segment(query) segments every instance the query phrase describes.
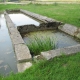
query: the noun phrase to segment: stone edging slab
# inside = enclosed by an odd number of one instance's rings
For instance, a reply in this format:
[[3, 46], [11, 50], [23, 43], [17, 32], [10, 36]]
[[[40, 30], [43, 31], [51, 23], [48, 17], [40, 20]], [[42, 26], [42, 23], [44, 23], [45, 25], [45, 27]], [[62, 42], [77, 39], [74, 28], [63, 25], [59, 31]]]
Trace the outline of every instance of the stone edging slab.
[[30, 62], [25, 62], [23, 63], [19, 63], [17, 64], [18, 70], [18, 72], [22, 72], [26, 70], [27, 69], [32, 66], [32, 63]]
[[54, 50], [47, 51], [45, 52], [41, 52], [41, 54], [44, 58], [48, 60], [57, 56], [59, 56], [65, 54], [65, 55], [74, 54], [78, 52], [80, 52], [80, 44], [73, 46], [71, 46], [67, 47]]
[[59, 21], [49, 18], [45, 16], [40, 15], [29, 11], [20, 9], [21, 10], [16, 10], [12, 9], [14, 10], [7, 10], [5, 11], [9, 14], [10, 13], [18, 12], [19, 14], [19, 12], [24, 14], [27, 15], [40, 23], [39, 26], [33, 25], [35, 24], [31, 24], [25, 25], [17, 26], [18, 31], [22, 34], [34, 31], [47, 30], [58, 29], [58, 26], [62, 25], [63, 23]]
[[58, 29], [70, 35], [80, 39], [80, 28], [77, 27], [69, 24], [65, 24], [63, 25], [58, 27]]
[[[55, 57], [55, 56], [59, 56], [63, 54], [67, 55], [72, 54], [76, 54], [74, 53], [80, 52], [80, 44], [76, 45], [63, 48], [55, 49], [57, 50], [52, 50], [44, 52], [41, 52], [41, 54], [44, 58], [48, 60]], [[58, 29], [66, 33], [79, 39], [80, 39], [80, 29], [75, 26], [69, 24], [65, 24], [63, 25], [58, 27]]]
[[15, 51], [17, 58], [18, 62], [21, 62], [28, 59], [31, 59], [31, 55], [29, 50], [27, 46], [25, 45], [23, 40], [20, 34], [16, 28], [15, 27], [15, 26], [6, 12], [5, 11], [5, 16], [7, 25], [10, 35], [12, 41]]
[[[18, 30], [21, 34], [30, 32], [44, 30], [48, 30], [57, 29], [58, 27], [59, 26], [63, 24], [62, 22], [49, 18], [45, 16], [40, 15], [32, 12], [20, 9], [20, 12], [29, 16], [32, 17], [32, 18], [37, 20], [40, 21], [40, 25], [38, 26], [32, 25], [28, 25], [18, 26], [17, 28]], [[9, 13], [9, 10], [8, 11]]]
[[29, 11], [20, 9], [20, 13], [21, 12], [32, 17], [45, 23], [52, 23], [57, 25], [57, 26], [63, 23], [61, 22], [51, 18], [49, 18], [45, 16], [40, 15]]
[[[6, 12], [4, 13], [6, 20], [7, 25], [9, 33], [9, 34], [11, 38], [14, 50], [15, 51], [18, 63], [17, 65], [18, 71], [19, 72], [21, 72], [25, 70], [25, 69], [30, 67], [31, 65], [32, 67], [32, 63], [28, 62], [25, 62], [23, 61], [30, 61], [32, 58], [29, 50], [27, 46], [25, 45], [23, 40], [18, 30], [17, 31], [17, 27], [16, 29], [15, 26]], [[23, 65], [21, 62], [24, 62]], [[24, 65], [25, 65], [25, 66], [24, 67]]]

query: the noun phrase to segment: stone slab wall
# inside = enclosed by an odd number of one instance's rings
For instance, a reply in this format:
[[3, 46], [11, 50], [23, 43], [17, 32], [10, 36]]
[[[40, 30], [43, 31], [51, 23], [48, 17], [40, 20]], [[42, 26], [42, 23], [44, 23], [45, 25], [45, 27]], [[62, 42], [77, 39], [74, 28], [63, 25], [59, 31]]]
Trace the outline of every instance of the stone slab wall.
[[74, 54], [78, 52], [80, 52], [80, 44], [77, 45], [68, 47], [67, 47], [54, 50], [47, 51], [45, 52], [41, 52], [41, 54], [44, 58], [48, 60], [57, 56], [63, 55], [66, 54], [64, 55]]
[[[9, 35], [10, 35], [14, 49], [17, 58], [18, 64], [17, 67], [18, 67], [18, 70], [20, 72], [24, 70], [27, 68], [28, 64], [27, 63], [29, 63], [29, 62], [24, 62], [24, 61], [30, 61], [32, 58], [30, 52], [27, 46], [25, 44], [19, 32], [11, 20], [10, 18], [6, 12], [4, 14], [5, 14], [6, 22], [7, 23], [8, 31], [9, 31]], [[26, 64], [25, 67], [21, 65], [23, 65]], [[24, 62], [23, 64], [21, 64], [21, 62]], [[20, 68], [22, 66], [22, 69]], [[31, 64], [31, 63], [30, 64]], [[31, 66], [31, 65], [30, 65]]]
[[35, 31], [42, 30], [48, 30], [57, 29], [60, 24], [61, 26], [62, 22], [54, 20], [54, 19], [49, 18], [45, 16], [44, 16], [34, 13], [24, 10], [20, 9], [20, 13], [21, 11], [22, 13], [27, 15], [35, 19], [40, 21], [41, 22], [39, 26], [32, 25], [28, 25], [18, 26], [18, 28], [17, 28], [20, 33], [22, 34], [23, 33]]
[[51, 27], [53, 26], [47, 27], [46, 28], [46, 23], [44, 23], [39, 27], [34, 26], [36, 25], [26, 25], [17, 27], [17, 28], [21, 35], [22, 34], [30, 32], [38, 31], [47, 30], [51, 30], [58, 29], [58, 25], [57, 27]]
[[76, 37], [80, 39], [80, 28], [77, 27], [69, 24], [65, 24], [63, 25], [58, 27], [58, 29], [72, 36]]
[[20, 9], [21, 10], [6, 10], [7, 13], [11, 13], [20, 12], [29, 16], [34, 19], [39, 21], [40, 23], [40, 25], [38, 26], [32, 25], [28, 25], [18, 26], [17, 28], [18, 30], [21, 34], [33, 31], [44, 30], [51, 30], [49, 29], [53, 30], [51, 29], [57, 29], [58, 27], [58, 26], [62, 25], [62, 22], [49, 18], [45, 16], [44, 16], [34, 13], [24, 10]]
[[[41, 52], [41, 54], [44, 58], [48, 60], [57, 56], [59, 56], [65, 54], [65, 55], [74, 54], [80, 52], [80, 44], [76, 45], [63, 48], [55, 49], [57, 50], [52, 50], [44, 52]], [[80, 39], [80, 29], [75, 26], [69, 24], [65, 24], [63, 25], [58, 27], [58, 29], [72, 36], [74, 36]]]
[[61, 22], [54, 19], [49, 18], [45, 16], [40, 15], [29, 11], [20, 9], [20, 13], [21, 12], [28, 15], [41, 21], [45, 23], [52, 22], [54, 22], [60, 24]]
[[21, 11], [18, 9], [14, 9], [8, 10], [7, 8], [6, 12], [9, 13], [15, 13], [13, 12], [19, 13]]

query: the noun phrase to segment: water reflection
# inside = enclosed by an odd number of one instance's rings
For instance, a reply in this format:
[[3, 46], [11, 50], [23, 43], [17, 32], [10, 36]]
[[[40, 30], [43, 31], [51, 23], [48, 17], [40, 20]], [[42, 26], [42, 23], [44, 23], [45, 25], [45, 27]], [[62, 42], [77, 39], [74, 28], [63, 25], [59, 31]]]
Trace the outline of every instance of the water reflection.
[[1, 16], [0, 14], [0, 26], [1, 24], [0, 31], [0, 75], [8, 75], [12, 70], [15, 74], [17, 71], [17, 64], [16, 66], [17, 62], [16, 64], [16, 58], [13, 56], [15, 56], [12, 45], [10, 37], [8, 31], [5, 20], [3, 13]]
[[36, 21], [33, 19], [23, 14], [19, 13], [14, 13], [16, 14], [9, 14], [9, 15], [11, 19], [15, 25], [15, 26], [28, 25], [35, 24], [33, 25], [39, 26], [41, 24], [37, 21]]
[[56, 31], [40, 31], [36, 32], [32, 32], [28, 34], [25, 34], [23, 37], [24, 42], [27, 43], [28, 43], [29, 39], [34, 38], [32, 37], [37, 35], [37, 37], [39, 37], [44, 36], [42, 37], [48, 36], [55, 40], [56, 48], [61, 48], [75, 45], [79, 44], [80, 42], [77, 41], [72, 37], [62, 32]]

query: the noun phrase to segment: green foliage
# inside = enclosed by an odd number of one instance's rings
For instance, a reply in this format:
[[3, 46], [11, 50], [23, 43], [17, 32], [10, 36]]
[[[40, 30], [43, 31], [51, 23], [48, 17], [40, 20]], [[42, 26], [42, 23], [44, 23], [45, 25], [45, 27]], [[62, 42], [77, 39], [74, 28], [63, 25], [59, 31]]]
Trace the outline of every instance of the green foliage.
[[35, 4], [23, 5], [11, 4], [3, 5], [5, 4], [0, 4], [0, 11], [2, 11], [6, 9], [22, 9], [29, 10], [29, 11], [37, 13], [51, 18], [61, 21], [65, 23], [67, 23], [80, 27], [80, 4], [59, 4], [59, 2], [57, 6], [53, 5], [55, 4], [49, 5], [39, 5]]
[[15, 74], [11, 74], [11, 75], [7, 77], [2, 77], [4, 78], [0, 77], [0, 80], [80, 80], [80, 53], [79, 53], [72, 55], [68, 56], [64, 56], [66, 55], [59, 57], [55, 57], [55, 58], [48, 61], [41, 61], [37, 63], [33, 64], [33, 66], [25, 71], [26, 72]]
[[46, 37], [41, 36], [43, 37], [34, 36], [33, 39], [30, 38], [27, 44], [28, 48], [29, 48], [32, 54], [36, 55], [40, 54], [40, 52], [45, 51], [52, 50], [50, 49], [55, 49], [55, 43], [54, 39], [50, 39], [52, 38], [46, 36]]

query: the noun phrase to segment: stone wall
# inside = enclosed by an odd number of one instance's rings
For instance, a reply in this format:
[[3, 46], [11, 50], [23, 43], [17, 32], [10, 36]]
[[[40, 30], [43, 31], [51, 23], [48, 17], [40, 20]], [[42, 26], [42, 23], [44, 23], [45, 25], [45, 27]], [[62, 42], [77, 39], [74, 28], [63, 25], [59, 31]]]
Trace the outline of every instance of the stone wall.
[[49, 18], [45, 16], [44, 16], [34, 13], [24, 10], [20, 9], [20, 13], [21, 11], [22, 13], [27, 15], [35, 19], [40, 21], [41, 22], [39, 26], [32, 25], [28, 25], [18, 26], [17, 28], [18, 30], [21, 34], [24, 33], [35, 31], [44, 30], [48, 30], [57, 29], [60, 24], [61, 26], [62, 22], [54, 20], [54, 19]]
[[6, 12], [9, 14], [10, 13], [12, 13], [17, 12], [15, 13], [19, 12], [18, 13], [21, 11], [18, 9], [13, 9], [9, 10], [7, 8]]
[[[41, 54], [44, 58], [48, 60], [57, 56], [59, 56], [65, 54], [65, 55], [74, 54], [80, 52], [80, 44], [76, 45], [63, 48], [52, 50], [44, 52], [41, 52]], [[79, 39], [80, 39], [80, 29], [77, 27], [69, 24], [65, 24], [63, 25], [58, 27], [58, 29], [66, 33]]]
[[[30, 66], [33, 65], [29, 62], [25, 62], [28, 61], [30, 61], [32, 58], [30, 52], [28, 48], [25, 44], [19, 32], [15, 26], [6, 12], [4, 13], [5, 15], [6, 21], [9, 33], [9, 34], [11, 38], [14, 49], [17, 59], [18, 65], [17, 65], [19, 73], [20, 72], [24, 70], [30, 65]], [[24, 62], [22, 65], [21, 62]], [[28, 64], [29, 64], [29, 65], [28, 66]]]
[[39, 21], [40, 23], [40, 25], [38, 26], [32, 25], [28, 25], [18, 26], [17, 28], [18, 30], [21, 34], [34, 31], [44, 30], [48, 30], [57, 29], [58, 27], [58, 26], [62, 25], [62, 22], [49, 18], [45, 16], [40, 15], [35, 13], [32, 13], [32, 12], [20, 9], [21, 10], [6, 10], [7, 13], [16, 13], [14, 12], [18, 13], [17, 12], [19, 13], [20, 12], [24, 14], [29, 16], [35, 20]]
[[48, 23], [44, 23], [42, 24], [38, 27], [37, 27], [34, 25], [29, 25], [19, 26], [17, 27], [18, 31], [22, 34], [30, 32], [38, 31], [45, 30], [49, 30], [58, 29], [58, 26], [54, 27], [50, 26], [51, 27], [46, 27], [46, 24]]
[[57, 56], [66, 55], [74, 54], [80, 52], [80, 44], [77, 45], [68, 47], [67, 47], [54, 50], [47, 51], [45, 52], [41, 52], [41, 54], [44, 58], [48, 60]]
[[65, 24], [63, 25], [58, 27], [58, 29], [70, 35], [80, 39], [80, 28], [77, 27], [69, 24]]
[[20, 13], [21, 12], [32, 17], [37, 19], [45, 23], [54, 22], [60, 24], [61, 22], [54, 19], [49, 18], [45, 16], [40, 15], [29, 11], [20, 9]]

